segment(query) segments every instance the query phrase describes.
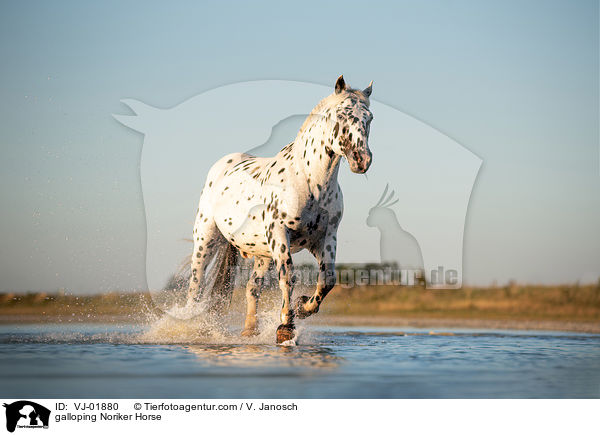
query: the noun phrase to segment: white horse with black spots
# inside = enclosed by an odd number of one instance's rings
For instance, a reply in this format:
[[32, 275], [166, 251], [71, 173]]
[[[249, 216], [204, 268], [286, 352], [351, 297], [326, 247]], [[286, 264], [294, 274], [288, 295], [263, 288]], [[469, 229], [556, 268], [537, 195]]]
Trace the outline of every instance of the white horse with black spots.
[[[294, 317], [304, 318], [318, 312], [321, 303], [335, 283], [336, 234], [343, 212], [343, 197], [337, 178], [341, 158], [346, 157], [352, 172], [365, 173], [371, 164], [372, 156], [368, 146], [369, 129], [373, 116], [369, 109], [372, 83], [362, 91], [347, 87], [341, 75], [335, 85], [335, 91], [317, 104], [305, 121], [294, 140], [272, 158], [260, 158], [244, 153], [229, 154], [213, 165], [208, 174], [201, 196], [193, 232], [194, 248], [192, 258], [188, 302], [200, 299], [210, 277], [206, 277], [209, 264], [217, 267], [210, 302], [211, 309], [222, 308], [230, 299], [233, 288], [231, 272], [240, 255], [246, 258], [254, 257], [253, 271], [246, 288], [247, 311], [243, 336], [257, 334], [257, 305], [265, 274], [274, 260], [283, 297], [281, 324], [277, 330], [277, 342], [281, 343], [295, 337]], [[302, 296], [296, 300], [295, 307], [291, 303], [293, 283], [292, 254], [307, 248], [319, 263], [318, 284], [312, 297]]]

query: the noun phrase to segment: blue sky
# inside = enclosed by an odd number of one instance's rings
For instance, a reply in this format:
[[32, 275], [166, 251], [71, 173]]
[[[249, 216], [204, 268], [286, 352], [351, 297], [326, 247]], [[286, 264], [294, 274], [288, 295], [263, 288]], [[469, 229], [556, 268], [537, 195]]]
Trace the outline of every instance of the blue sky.
[[144, 288], [145, 217], [138, 169], [143, 137], [115, 122], [111, 113], [129, 113], [119, 100], [133, 97], [158, 107], [171, 107], [206, 90], [240, 81], [266, 79], [296, 80], [328, 85], [342, 72], [350, 83], [365, 84], [374, 79], [374, 98], [422, 120], [470, 149], [484, 160], [473, 194], [465, 232], [464, 273], [465, 283], [485, 284], [510, 280], [552, 283], [596, 279], [600, 271], [600, 180], [598, 88], [598, 1], [537, 1], [416, 1], [412, 2], [344, 2], [343, 6], [334, 3], [306, 2], [285, 5], [275, 2], [197, 4], [156, 2], [3, 2], [0, 6], [0, 120], [0, 193], [2, 200], [0, 271], [0, 291], [64, 288], [82, 292]]

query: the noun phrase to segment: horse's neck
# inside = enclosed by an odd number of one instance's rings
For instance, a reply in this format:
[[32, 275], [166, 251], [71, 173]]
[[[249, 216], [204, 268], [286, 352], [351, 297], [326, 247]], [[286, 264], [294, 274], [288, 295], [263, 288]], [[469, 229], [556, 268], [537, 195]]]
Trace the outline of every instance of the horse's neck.
[[313, 116], [312, 114], [298, 134], [294, 142], [294, 160], [299, 169], [299, 175], [302, 175], [306, 180], [311, 193], [318, 197], [329, 188], [337, 186], [337, 176], [341, 157], [331, 151], [331, 141], [333, 138], [333, 130], [322, 116]]

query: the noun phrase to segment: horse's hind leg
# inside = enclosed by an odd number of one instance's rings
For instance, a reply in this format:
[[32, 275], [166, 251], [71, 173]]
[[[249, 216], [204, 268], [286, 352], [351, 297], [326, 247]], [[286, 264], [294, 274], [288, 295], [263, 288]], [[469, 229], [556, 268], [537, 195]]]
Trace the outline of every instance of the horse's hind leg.
[[271, 261], [269, 258], [255, 257], [253, 271], [246, 288], [247, 311], [244, 328], [242, 332], [242, 336], [249, 336], [258, 334], [257, 321], [257, 309], [258, 301], [264, 282], [264, 277], [269, 268]]
[[212, 216], [205, 211], [199, 210], [195, 221], [193, 237], [194, 245], [191, 262], [191, 274], [188, 292], [188, 302], [197, 301], [201, 295], [200, 290], [200, 286], [204, 279], [204, 275], [207, 267], [211, 260], [214, 256], [219, 245], [220, 236], [220, 232], [217, 227]]

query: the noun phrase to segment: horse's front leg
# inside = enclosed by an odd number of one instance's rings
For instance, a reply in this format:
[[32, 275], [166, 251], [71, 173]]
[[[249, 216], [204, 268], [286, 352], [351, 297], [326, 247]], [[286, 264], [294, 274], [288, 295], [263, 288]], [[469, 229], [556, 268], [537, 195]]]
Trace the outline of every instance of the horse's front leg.
[[[291, 299], [293, 288], [293, 268], [291, 255], [288, 229], [279, 222], [272, 221], [267, 223], [267, 240], [271, 250], [279, 278], [279, 286], [282, 292], [282, 296], [281, 323], [277, 330], [277, 343], [281, 343], [293, 339], [295, 335], [294, 316], [294, 312], [291, 307]], [[277, 216], [274, 213], [274, 220]]]
[[336, 250], [336, 245], [335, 232], [330, 232], [322, 245], [312, 251], [319, 265], [319, 272], [316, 290], [312, 296], [300, 296], [296, 301], [296, 314], [300, 320], [318, 312], [322, 302], [327, 295], [336, 284], [335, 264]]

